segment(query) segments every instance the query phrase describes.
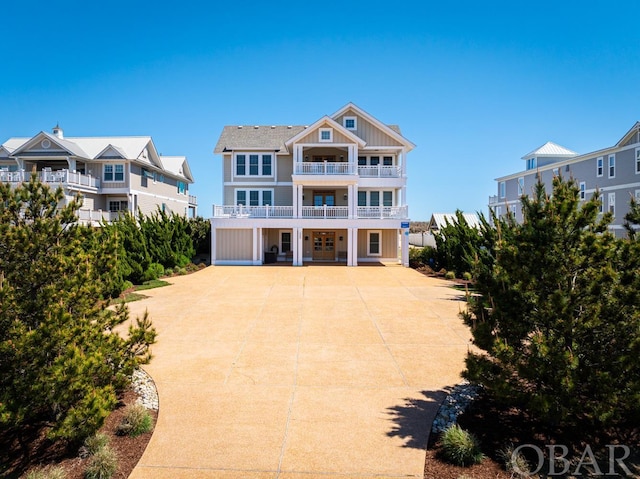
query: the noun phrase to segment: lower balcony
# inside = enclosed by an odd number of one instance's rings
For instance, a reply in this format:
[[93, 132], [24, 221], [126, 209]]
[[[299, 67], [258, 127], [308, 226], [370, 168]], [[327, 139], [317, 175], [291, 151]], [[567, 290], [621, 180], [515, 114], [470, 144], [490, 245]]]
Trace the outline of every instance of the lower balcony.
[[[214, 205], [213, 210], [213, 218], [312, 218], [335, 219], [345, 219], [349, 218], [349, 206], [302, 206], [299, 215], [295, 216], [293, 206], [246, 206], [242, 205], [232, 206], [226, 206]], [[356, 218], [377, 219], [406, 219], [408, 216], [408, 207], [406, 206], [369, 206], [356, 208]]]
[[80, 208], [77, 213], [79, 222], [85, 224], [91, 224], [108, 223], [113, 221], [118, 218], [122, 211], [118, 212], [114, 212], [101, 210], [96, 210], [84, 209]]
[[[36, 172], [42, 182], [45, 183], [66, 186], [72, 186], [88, 188], [97, 190], [100, 186], [100, 180], [92, 176], [70, 171], [66, 169], [60, 170], [44, 170]], [[15, 184], [26, 182], [30, 180], [32, 173], [23, 170], [17, 171], [0, 171], [0, 182], [5, 182]]]

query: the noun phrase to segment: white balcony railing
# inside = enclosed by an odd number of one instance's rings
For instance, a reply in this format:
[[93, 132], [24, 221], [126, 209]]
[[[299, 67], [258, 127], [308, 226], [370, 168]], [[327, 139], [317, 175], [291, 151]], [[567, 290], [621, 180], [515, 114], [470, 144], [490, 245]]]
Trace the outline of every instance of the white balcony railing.
[[304, 218], [349, 218], [348, 206], [328, 206], [302, 206], [301, 215]]
[[494, 196], [489, 196], [489, 205], [498, 203], [498, 196], [496, 195], [492, 195]]
[[408, 207], [406, 206], [371, 206], [357, 207], [357, 218], [379, 218], [406, 219], [408, 216]]
[[[213, 216], [216, 218], [294, 218], [294, 211], [292, 206], [246, 206], [242, 205], [230, 206], [214, 205], [213, 210]], [[357, 207], [356, 212], [357, 218], [372, 219], [406, 219], [408, 216], [408, 206], [368, 206], [366, 207]], [[349, 218], [349, 206], [302, 206], [300, 212], [300, 218], [344, 219]]]
[[188, 197], [188, 201], [190, 205], [197, 205], [197, 197], [193, 195], [189, 195]]
[[[91, 176], [78, 173], [64, 169], [54, 171], [48, 170], [44, 170], [37, 173], [42, 183], [82, 186], [96, 189], [100, 187], [100, 180]], [[13, 172], [5, 171], [0, 171], [0, 182], [19, 183], [29, 181], [32, 173], [22, 170]]]
[[325, 162], [300, 162], [294, 164], [294, 174], [301, 175], [351, 175], [356, 174], [356, 165], [352, 163]]
[[402, 176], [402, 172], [401, 167], [397, 166], [391, 166], [377, 165], [375, 166], [358, 166], [358, 175], [361, 177], [390, 178], [398, 178]]

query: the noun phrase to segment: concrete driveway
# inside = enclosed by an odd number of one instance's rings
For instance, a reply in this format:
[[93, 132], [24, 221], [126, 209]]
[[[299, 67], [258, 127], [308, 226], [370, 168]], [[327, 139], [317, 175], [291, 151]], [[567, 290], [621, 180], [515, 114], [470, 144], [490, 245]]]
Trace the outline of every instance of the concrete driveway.
[[337, 266], [210, 267], [195, 274], [171, 279], [173, 285], [145, 292], [151, 298], [130, 304], [132, 318], [147, 309], [159, 334], [152, 363], [145, 368], [155, 380], [160, 398], [159, 418], [150, 444], [130, 478], [270, 478], [293, 479], [325, 478], [422, 477], [428, 429], [444, 395], [442, 388], [459, 382], [471, 334], [458, 317], [462, 294], [448, 287], [448, 282], [428, 278], [414, 271], [396, 266], [373, 266], [350, 268]]

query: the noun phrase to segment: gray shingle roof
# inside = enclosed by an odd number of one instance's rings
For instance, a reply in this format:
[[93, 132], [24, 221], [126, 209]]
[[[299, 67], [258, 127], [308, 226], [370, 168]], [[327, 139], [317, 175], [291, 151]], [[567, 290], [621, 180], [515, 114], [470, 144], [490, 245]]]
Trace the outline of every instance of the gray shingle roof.
[[226, 149], [230, 150], [249, 149], [255, 149], [287, 151], [285, 144], [287, 140], [305, 129], [303, 126], [225, 126], [214, 150], [215, 155], [223, 153]]

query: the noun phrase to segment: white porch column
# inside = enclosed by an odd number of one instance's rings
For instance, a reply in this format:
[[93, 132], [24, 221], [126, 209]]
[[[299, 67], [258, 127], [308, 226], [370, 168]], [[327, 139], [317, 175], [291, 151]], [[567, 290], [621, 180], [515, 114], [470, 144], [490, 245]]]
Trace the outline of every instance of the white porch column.
[[347, 261], [347, 266], [357, 266], [357, 255], [358, 247], [357, 249], [358, 239], [358, 228], [348, 228], [348, 238]]
[[254, 227], [253, 229], [252, 227], [252, 244], [253, 248], [252, 249], [253, 252], [252, 257], [252, 261], [255, 265], [258, 260], [258, 229]]
[[295, 217], [300, 217], [302, 216], [303, 196], [303, 185], [298, 185], [298, 194], [297, 192], [298, 198], [298, 207], [296, 212], [295, 213]]
[[292, 189], [292, 193], [293, 199], [292, 197], [293, 212], [293, 216], [294, 218], [298, 216], [297, 211], [298, 213], [298, 189], [299, 185], [295, 184], [294, 184]]
[[259, 264], [264, 264], [264, 258], [263, 260], [264, 252], [264, 239], [265, 241], [264, 232], [264, 228], [258, 228], [258, 239], [259, 237], [258, 246], [258, 260]]
[[348, 185], [348, 218], [353, 220], [354, 216], [354, 210], [353, 206], [354, 196], [353, 197], [354, 185], [349, 184], [351, 185]]
[[293, 240], [292, 244], [293, 256], [293, 266], [302, 266], [303, 250], [303, 233], [302, 228], [293, 228]]
[[409, 266], [409, 234], [408, 236], [409, 229], [400, 229], [401, 241], [401, 262], [402, 266], [407, 267]]
[[216, 236], [217, 230], [214, 226], [212, 221], [210, 219], [211, 227], [211, 242], [210, 261], [211, 265], [215, 265], [216, 257]]
[[69, 167], [69, 171], [74, 172], [76, 172], [76, 160], [69, 157], [66, 157], [66, 161], [67, 161]]

